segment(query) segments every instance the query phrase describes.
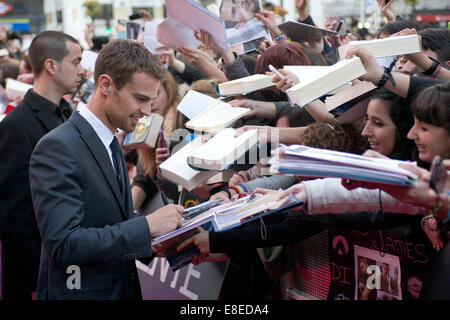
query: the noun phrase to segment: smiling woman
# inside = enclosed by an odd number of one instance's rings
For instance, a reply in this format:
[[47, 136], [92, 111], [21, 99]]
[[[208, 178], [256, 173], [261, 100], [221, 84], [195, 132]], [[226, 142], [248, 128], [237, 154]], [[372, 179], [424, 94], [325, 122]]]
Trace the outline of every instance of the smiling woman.
[[412, 112], [414, 116], [414, 125], [408, 134], [408, 138], [414, 140], [418, 148], [420, 160], [430, 163], [436, 154], [445, 159], [450, 158], [450, 83], [447, 82], [434, 85], [422, 91], [414, 101], [412, 105]]
[[371, 149], [381, 154], [394, 159], [405, 160], [413, 160], [412, 157], [415, 147], [413, 142], [407, 139], [407, 134], [413, 124], [413, 119], [409, 107], [404, 99], [396, 95], [385, 89], [382, 89], [372, 96], [368, 106], [367, 113], [368, 120], [361, 135], [367, 138]]

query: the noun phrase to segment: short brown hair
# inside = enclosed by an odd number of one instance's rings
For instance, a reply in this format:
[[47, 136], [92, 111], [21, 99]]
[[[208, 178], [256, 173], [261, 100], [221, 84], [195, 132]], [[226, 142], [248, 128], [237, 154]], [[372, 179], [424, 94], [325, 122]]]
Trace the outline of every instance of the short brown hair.
[[159, 80], [164, 81], [166, 77], [166, 71], [160, 62], [141, 44], [134, 40], [116, 39], [105, 45], [101, 50], [96, 61], [94, 76], [95, 87], [97, 86], [99, 77], [103, 74], [109, 75], [113, 80], [115, 86], [119, 90], [131, 79], [134, 73], [139, 72], [145, 72]]
[[79, 44], [77, 40], [69, 35], [58, 31], [45, 31], [38, 34], [33, 40], [28, 51], [33, 74], [37, 76], [41, 74], [44, 68], [44, 62], [48, 59], [52, 59], [60, 63], [69, 53], [66, 42], [71, 42]]

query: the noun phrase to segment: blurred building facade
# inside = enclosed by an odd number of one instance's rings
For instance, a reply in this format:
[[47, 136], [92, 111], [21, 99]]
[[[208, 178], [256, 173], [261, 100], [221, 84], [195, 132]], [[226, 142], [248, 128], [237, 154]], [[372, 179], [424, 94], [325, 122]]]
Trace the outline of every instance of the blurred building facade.
[[[141, 9], [145, 9], [150, 12], [155, 20], [162, 20], [165, 16], [165, 0], [49, 0], [0, 0], [0, 24], [6, 24], [12, 29], [25, 33], [37, 33], [44, 30], [60, 30], [70, 34], [79, 40], [85, 47], [84, 32], [88, 23], [94, 23], [95, 36], [115, 36], [117, 24], [128, 19], [129, 15], [137, 12]], [[359, 28], [377, 29], [385, 22], [378, 7], [376, 0], [309, 0], [309, 7], [310, 12], [316, 24], [320, 26], [324, 26], [327, 16], [345, 16], [347, 24], [357, 22]], [[443, 28], [450, 19], [450, 0], [418, 0], [414, 7], [406, 4], [404, 0], [394, 0], [394, 7], [397, 13], [421, 21], [431, 22]], [[261, 0], [263, 5], [268, 2], [283, 8], [287, 11], [283, 19], [297, 19], [297, 13], [295, 7], [295, 0]], [[213, 11], [217, 9], [222, 0], [195, 0], [204, 6], [209, 8]], [[96, 9], [95, 15], [89, 17], [85, 2], [95, 3]], [[2, 10], [7, 9], [10, 5], [12, 10], [2, 16]]]

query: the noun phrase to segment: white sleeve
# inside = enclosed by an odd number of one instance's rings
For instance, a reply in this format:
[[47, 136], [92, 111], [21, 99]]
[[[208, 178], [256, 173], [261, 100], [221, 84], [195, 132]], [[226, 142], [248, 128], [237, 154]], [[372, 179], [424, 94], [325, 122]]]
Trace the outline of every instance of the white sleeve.
[[[417, 214], [424, 214], [423, 208], [399, 201], [383, 191], [380, 193], [379, 189], [369, 189], [359, 188], [349, 191], [341, 183], [341, 179], [335, 178], [326, 178], [324, 179], [319, 179], [304, 181], [307, 197], [307, 213], [311, 214], [330, 213], [362, 212], [369, 211], [380, 211], [381, 209], [386, 212], [396, 213]], [[382, 208], [380, 206], [381, 202]]]

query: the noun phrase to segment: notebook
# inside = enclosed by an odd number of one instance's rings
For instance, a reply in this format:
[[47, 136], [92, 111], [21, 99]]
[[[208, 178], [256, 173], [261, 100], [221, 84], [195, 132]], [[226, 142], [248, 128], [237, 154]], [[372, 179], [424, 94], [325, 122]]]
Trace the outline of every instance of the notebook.
[[176, 152], [171, 155], [168, 159], [161, 164], [159, 168], [163, 177], [168, 180], [178, 185], [180, 185], [187, 190], [190, 191], [214, 176], [218, 172], [210, 171], [201, 171], [195, 170], [188, 165], [187, 159], [189, 154], [200, 147], [203, 143], [203, 136], [199, 136], [188, 143]]
[[235, 129], [231, 128], [225, 128], [218, 133], [200, 147], [189, 154], [188, 158], [188, 162], [190, 166], [197, 169], [222, 171], [241, 157], [252, 147], [258, 143], [258, 131], [255, 129], [246, 131], [237, 137], [235, 137]]
[[125, 146], [137, 148], [155, 148], [156, 146], [160, 128], [161, 128], [163, 121], [163, 117], [156, 113], [154, 113], [149, 116], [142, 117], [137, 124], [136, 129], [132, 132], [127, 134], [124, 139], [123, 145]]
[[350, 46], [358, 46], [363, 48], [367, 50], [372, 53], [375, 58], [380, 58], [384, 57], [408, 54], [420, 52], [421, 49], [418, 35], [409, 35], [405, 36], [396, 36], [387, 38], [371, 40], [356, 41], [352, 41], [345, 45], [339, 47], [339, 54], [341, 58], [345, 58], [347, 52]]
[[222, 96], [245, 95], [251, 92], [263, 89], [275, 85], [272, 81], [273, 77], [268, 75], [260, 74], [253, 75], [218, 84], [217, 87], [220, 95]]
[[367, 73], [361, 61], [358, 57], [353, 57], [353, 58], [340, 61], [321, 72], [313, 73], [306, 73], [296, 74], [300, 82], [287, 90], [286, 93], [291, 101], [301, 106], [304, 106], [326, 94]]
[[331, 150], [321, 149], [298, 145], [292, 145], [290, 146], [281, 146], [274, 154], [270, 161], [272, 174], [287, 174], [300, 176], [323, 177], [331, 177], [366, 181], [403, 186], [409, 186], [413, 184], [417, 176], [411, 172], [399, 167], [400, 163], [412, 163], [410, 162], [380, 158], [376, 158], [364, 157], [359, 155]]

